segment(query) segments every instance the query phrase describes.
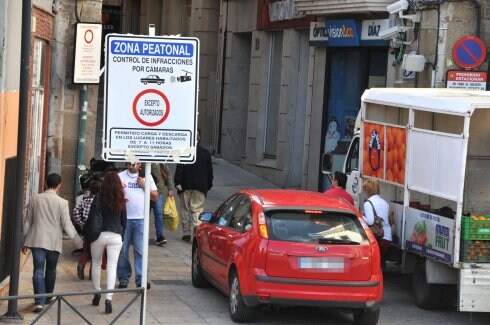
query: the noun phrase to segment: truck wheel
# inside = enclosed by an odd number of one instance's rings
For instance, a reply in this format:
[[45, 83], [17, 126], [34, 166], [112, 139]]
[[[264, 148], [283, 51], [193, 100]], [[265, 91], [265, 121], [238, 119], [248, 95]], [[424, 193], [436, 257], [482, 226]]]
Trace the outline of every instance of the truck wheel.
[[378, 322], [380, 314], [380, 308], [379, 308], [375, 310], [355, 310], [353, 313], [354, 320], [356, 324], [363, 325], [376, 325]]
[[192, 265], [191, 269], [192, 282], [193, 286], [197, 288], [205, 288], [210, 286], [210, 284], [204, 275], [201, 267], [200, 262], [198, 251], [198, 247], [197, 244], [194, 244], [192, 250]]
[[415, 301], [417, 306], [423, 309], [435, 309], [439, 307], [442, 297], [443, 285], [439, 284], [431, 284], [427, 283], [425, 261], [425, 259], [419, 259], [416, 264], [412, 276], [412, 284]]
[[239, 323], [245, 323], [249, 322], [253, 320], [255, 316], [255, 308], [248, 306], [244, 303], [240, 288], [240, 285], [237, 273], [235, 271], [231, 273], [230, 280], [229, 305], [229, 310], [232, 321]]

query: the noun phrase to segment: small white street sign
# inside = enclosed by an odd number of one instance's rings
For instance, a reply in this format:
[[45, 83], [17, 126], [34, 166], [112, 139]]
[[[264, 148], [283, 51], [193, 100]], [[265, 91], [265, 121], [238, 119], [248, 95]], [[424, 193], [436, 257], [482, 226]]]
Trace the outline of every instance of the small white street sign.
[[197, 107], [199, 42], [198, 38], [144, 36], [113, 34], [108, 34], [106, 38], [106, 55], [104, 115], [103, 159], [110, 161], [127, 161], [135, 158], [141, 162], [156, 162], [160, 161], [190, 163], [195, 162], [195, 154], [197, 119]]
[[78, 23], [76, 27], [76, 37], [75, 52], [74, 65], [73, 82], [80, 84], [98, 84], [100, 76], [100, 68], [102, 32], [102, 24], [90, 23]]

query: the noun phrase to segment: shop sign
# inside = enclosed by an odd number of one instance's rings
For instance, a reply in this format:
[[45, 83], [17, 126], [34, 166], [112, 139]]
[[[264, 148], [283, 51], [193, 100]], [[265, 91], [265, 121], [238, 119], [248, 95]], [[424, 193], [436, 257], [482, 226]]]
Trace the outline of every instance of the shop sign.
[[455, 88], [466, 89], [479, 90], [486, 91], [487, 73], [483, 71], [475, 71], [453, 70], [449, 70], [447, 73], [447, 88]]
[[309, 37], [310, 44], [321, 43], [327, 44], [328, 40], [328, 36], [326, 27], [325, 22], [311, 22], [310, 27], [310, 39]]
[[297, 11], [294, 2], [291, 0], [284, 0], [280, 1], [275, 1], [268, 4], [269, 14], [269, 21], [272, 22], [301, 18], [305, 16], [305, 15]]
[[329, 40], [328, 39], [329, 46], [336, 46], [340, 47], [349, 46], [359, 46], [359, 41], [358, 28], [355, 20], [351, 19], [344, 20], [327, 20], [325, 23]]

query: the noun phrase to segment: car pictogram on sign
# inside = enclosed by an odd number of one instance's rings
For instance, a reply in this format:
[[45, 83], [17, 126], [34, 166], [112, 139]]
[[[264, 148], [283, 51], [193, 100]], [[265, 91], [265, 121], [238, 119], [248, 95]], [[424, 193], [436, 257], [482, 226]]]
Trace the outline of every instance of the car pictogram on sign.
[[140, 81], [145, 85], [149, 83], [155, 83], [159, 85], [165, 82], [165, 80], [160, 78], [158, 75], [150, 75], [145, 78], [141, 78]]

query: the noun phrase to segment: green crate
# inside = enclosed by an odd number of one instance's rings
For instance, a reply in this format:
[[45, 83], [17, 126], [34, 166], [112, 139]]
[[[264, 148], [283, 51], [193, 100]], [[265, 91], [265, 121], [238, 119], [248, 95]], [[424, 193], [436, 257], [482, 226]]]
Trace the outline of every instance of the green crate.
[[462, 226], [463, 233], [463, 240], [490, 240], [490, 219], [482, 220], [475, 220], [470, 217], [463, 217], [462, 222], [463, 220], [463, 228]]
[[461, 247], [461, 260], [464, 262], [489, 263], [490, 263], [490, 241], [470, 240], [463, 240]]

